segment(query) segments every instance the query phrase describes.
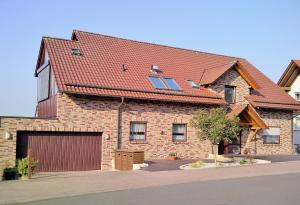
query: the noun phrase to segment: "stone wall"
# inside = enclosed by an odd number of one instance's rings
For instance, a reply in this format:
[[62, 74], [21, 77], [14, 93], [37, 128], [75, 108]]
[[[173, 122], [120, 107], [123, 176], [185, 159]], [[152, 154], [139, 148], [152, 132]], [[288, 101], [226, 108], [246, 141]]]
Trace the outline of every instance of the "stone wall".
[[218, 93], [223, 97], [225, 97], [225, 85], [229, 85], [237, 87], [236, 88], [236, 104], [248, 104], [248, 101], [244, 98], [249, 95], [249, 90], [250, 86], [248, 84], [240, 75], [235, 69], [230, 69], [221, 76], [213, 85], [209, 86], [210, 89]]
[[264, 144], [262, 138], [259, 133], [256, 136], [256, 140], [251, 141], [250, 143], [246, 144], [248, 135], [250, 134], [250, 128], [244, 128], [242, 134], [243, 132], [242, 139], [242, 150], [247, 147], [254, 151], [256, 150], [256, 154], [261, 155], [284, 154], [293, 154], [292, 139], [292, 118], [293, 116], [291, 111], [283, 111], [268, 109], [257, 110], [257, 111], [265, 123], [270, 127], [280, 127], [280, 144]]

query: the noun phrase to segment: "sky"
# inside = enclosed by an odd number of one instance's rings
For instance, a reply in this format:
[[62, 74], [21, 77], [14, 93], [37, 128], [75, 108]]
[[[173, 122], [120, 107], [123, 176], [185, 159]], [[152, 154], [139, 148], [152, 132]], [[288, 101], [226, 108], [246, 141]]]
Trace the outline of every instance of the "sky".
[[146, 1], [138, 0], [117, 1], [113, 0], [106, 1], [76, 0], [49, 0], [45, 1], [41, 0], [0, 0], [0, 116], [34, 116], [36, 104], [36, 78], [34, 78], [34, 72], [42, 36], [49, 36], [70, 39], [72, 30], [76, 29], [137, 40], [221, 54], [246, 58], [248, 60], [276, 83], [291, 59], [300, 59], [300, 0], [263, 0], [242, 1], [234, 0], [199, 0], [195, 1], [157, 0]]

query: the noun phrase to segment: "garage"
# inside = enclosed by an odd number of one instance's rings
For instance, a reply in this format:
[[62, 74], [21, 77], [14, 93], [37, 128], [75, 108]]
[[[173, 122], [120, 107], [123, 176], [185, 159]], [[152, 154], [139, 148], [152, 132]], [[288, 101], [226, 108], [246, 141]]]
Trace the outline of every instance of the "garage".
[[73, 132], [17, 132], [16, 158], [19, 159], [27, 156], [28, 150], [31, 149], [34, 159], [38, 160], [38, 166], [36, 171], [43, 172], [75, 171], [96, 170], [101, 169], [101, 158], [102, 148], [101, 141], [102, 143], [101, 133]]

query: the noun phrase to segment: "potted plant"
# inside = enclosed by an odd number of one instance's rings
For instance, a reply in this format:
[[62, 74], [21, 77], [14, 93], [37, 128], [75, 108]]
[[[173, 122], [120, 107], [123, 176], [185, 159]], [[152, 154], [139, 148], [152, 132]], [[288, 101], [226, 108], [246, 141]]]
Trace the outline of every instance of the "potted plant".
[[[21, 180], [24, 180], [28, 179], [28, 166], [29, 164], [27, 156], [26, 158], [21, 159], [17, 161], [17, 169], [18, 173], [21, 177]], [[32, 173], [33, 173], [36, 167], [38, 162], [36, 160], [32, 160], [31, 169]]]
[[169, 153], [168, 158], [166, 159], [171, 160], [176, 160], [177, 158], [177, 157], [176, 153]]

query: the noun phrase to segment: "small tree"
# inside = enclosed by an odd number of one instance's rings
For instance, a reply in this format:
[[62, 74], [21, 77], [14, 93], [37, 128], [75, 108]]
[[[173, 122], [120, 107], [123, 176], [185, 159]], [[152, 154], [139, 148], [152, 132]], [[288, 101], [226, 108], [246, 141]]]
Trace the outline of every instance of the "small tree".
[[191, 124], [197, 131], [197, 135], [200, 140], [209, 140], [211, 143], [214, 156], [214, 160], [217, 165], [216, 151], [216, 147], [221, 141], [225, 141], [232, 142], [233, 139], [236, 138], [239, 133], [240, 129], [239, 124], [239, 118], [236, 116], [229, 118], [227, 116], [226, 110], [221, 108], [216, 108], [208, 110], [200, 109], [195, 112], [191, 120]]

